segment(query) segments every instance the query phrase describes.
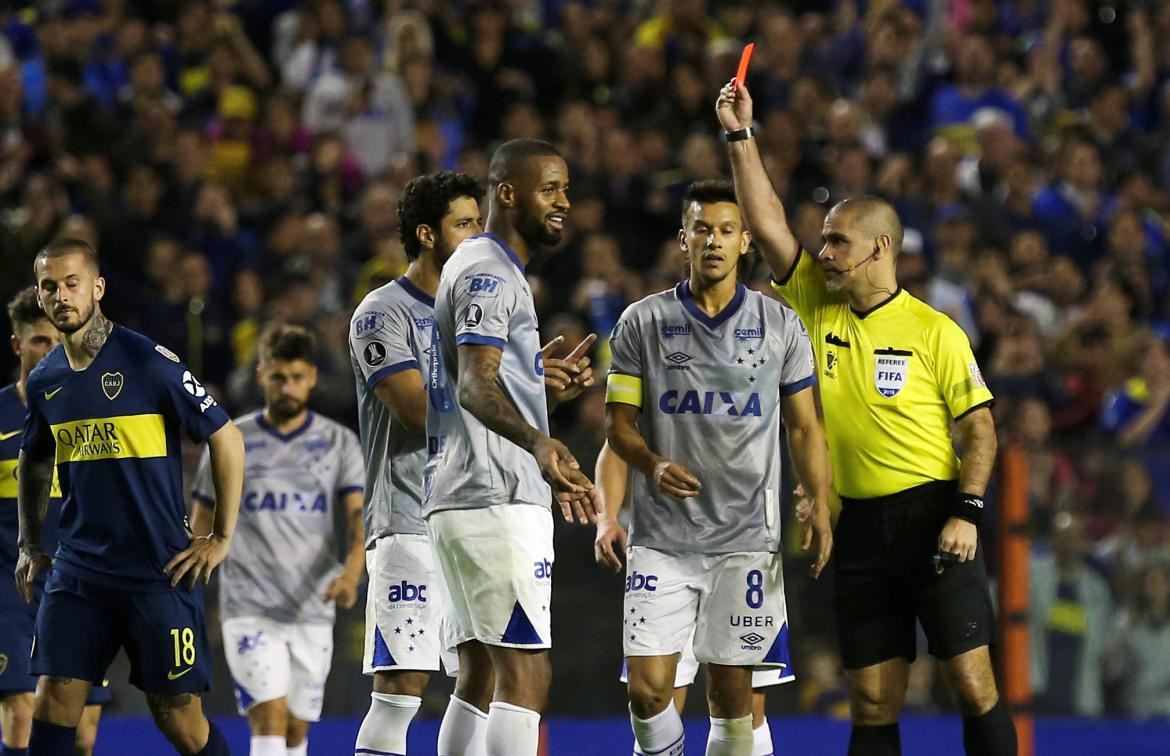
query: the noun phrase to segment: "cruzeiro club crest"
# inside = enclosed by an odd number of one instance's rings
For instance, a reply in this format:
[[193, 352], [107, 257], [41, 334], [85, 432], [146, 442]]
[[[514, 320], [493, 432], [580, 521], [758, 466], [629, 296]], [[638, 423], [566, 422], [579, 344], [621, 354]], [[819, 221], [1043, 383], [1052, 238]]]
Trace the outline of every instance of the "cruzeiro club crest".
[[106, 397], [112, 401], [119, 395], [124, 383], [124, 375], [120, 372], [104, 373], [101, 378], [102, 390]]
[[909, 361], [912, 353], [905, 350], [888, 349], [875, 351], [875, 371], [874, 375], [876, 388], [885, 398], [891, 398], [897, 395], [905, 385], [908, 373]]

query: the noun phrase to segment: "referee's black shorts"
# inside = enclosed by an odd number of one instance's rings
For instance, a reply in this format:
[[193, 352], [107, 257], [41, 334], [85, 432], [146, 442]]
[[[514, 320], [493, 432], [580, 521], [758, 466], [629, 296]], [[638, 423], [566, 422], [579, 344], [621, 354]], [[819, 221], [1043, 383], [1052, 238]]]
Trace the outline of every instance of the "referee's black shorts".
[[936, 481], [882, 497], [860, 500], [843, 498], [843, 506], [834, 537], [835, 590], [834, 607], [843, 664], [846, 669], [858, 669], [901, 656], [911, 662], [916, 658], [916, 618], [926, 633], [930, 655], [945, 660], [993, 642], [993, 613], [981, 543], [974, 561], [950, 565], [939, 575], [930, 559], [938, 551], [938, 539], [957, 488], [957, 481]]

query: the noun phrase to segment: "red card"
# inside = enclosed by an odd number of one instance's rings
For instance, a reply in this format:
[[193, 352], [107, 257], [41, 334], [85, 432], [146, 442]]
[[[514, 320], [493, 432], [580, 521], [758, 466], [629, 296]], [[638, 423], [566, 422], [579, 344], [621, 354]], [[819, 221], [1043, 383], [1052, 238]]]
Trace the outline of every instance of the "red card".
[[755, 44], [750, 42], [743, 49], [740, 60], [737, 73], [735, 79], [735, 86], [737, 88], [744, 83]]

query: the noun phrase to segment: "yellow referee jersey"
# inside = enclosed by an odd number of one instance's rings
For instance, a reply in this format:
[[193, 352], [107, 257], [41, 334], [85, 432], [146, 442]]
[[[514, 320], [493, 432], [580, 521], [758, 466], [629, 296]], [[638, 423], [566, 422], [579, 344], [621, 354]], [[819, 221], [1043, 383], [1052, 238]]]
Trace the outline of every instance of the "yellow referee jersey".
[[823, 273], [810, 254], [802, 250], [786, 279], [772, 285], [798, 313], [808, 329], [817, 360], [828, 441], [836, 490], [845, 498], [869, 498], [887, 495], [930, 481], [958, 479], [959, 467], [950, 432], [951, 421], [993, 401], [973, 354], [968, 338], [953, 320], [900, 289], [893, 297], [863, 314], [852, 310], [843, 294], [827, 292]]

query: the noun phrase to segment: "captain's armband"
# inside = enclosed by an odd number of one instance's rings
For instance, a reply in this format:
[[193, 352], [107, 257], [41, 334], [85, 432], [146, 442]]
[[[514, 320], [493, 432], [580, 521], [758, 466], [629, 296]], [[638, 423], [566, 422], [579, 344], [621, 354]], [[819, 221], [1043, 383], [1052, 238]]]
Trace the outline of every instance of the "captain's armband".
[[640, 377], [612, 372], [608, 377], [607, 383], [606, 398], [606, 403], [621, 403], [641, 408], [643, 403], [642, 381]]

